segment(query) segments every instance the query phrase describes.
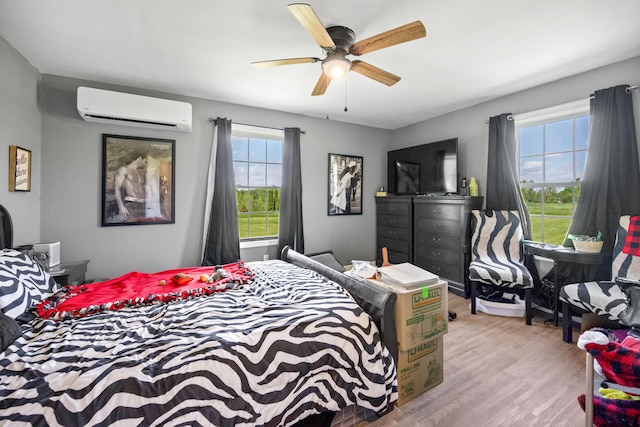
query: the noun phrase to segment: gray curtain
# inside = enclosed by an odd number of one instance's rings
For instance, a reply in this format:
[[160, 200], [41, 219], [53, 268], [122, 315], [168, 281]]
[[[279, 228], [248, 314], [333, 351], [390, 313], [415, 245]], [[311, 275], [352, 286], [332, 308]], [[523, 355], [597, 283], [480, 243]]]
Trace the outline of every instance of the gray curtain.
[[[569, 230], [570, 234], [585, 234], [594, 236], [601, 231], [603, 238], [603, 250], [612, 254], [619, 217], [626, 214], [640, 214], [640, 176], [632, 97], [626, 90], [629, 85], [622, 85], [596, 91], [591, 100], [589, 142], [587, 157], [579, 199]], [[564, 245], [571, 245], [566, 240]]]
[[302, 207], [302, 188], [300, 154], [300, 136], [301, 132], [299, 128], [284, 128], [283, 156], [282, 177], [280, 202], [279, 235], [278, 249], [280, 254], [284, 246], [289, 245], [295, 250], [300, 253], [304, 253], [304, 241]]
[[489, 121], [488, 162], [486, 190], [486, 209], [497, 210], [518, 210], [525, 240], [532, 239], [532, 234], [529, 213], [521, 193], [518, 181], [517, 162], [517, 153], [515, 129], [515, 125], [511, 114], [507, 113], [492, 117]]
[[238, 219], [234, 171], [232, 157], [231, 134], [231, 120], [216, 118], [215, 123], [210, 162], [205, 215], [205, 237], [203, 247], [203, 256], [202, 265], [215, 265], [231, 263], [240, 260]]

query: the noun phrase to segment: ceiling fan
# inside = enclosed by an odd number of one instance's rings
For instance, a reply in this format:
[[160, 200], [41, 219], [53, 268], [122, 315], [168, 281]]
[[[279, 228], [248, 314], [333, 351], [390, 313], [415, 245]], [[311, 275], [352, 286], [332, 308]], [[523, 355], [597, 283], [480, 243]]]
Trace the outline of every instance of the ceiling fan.
[[312, 92], [312, 97], [324, 94], [331, 80], [342, 78], [351, 70], [391, 87], [399, 81], [400, 77], [363, 61], [346, 59], [347, 54], [357, 56], [395, 45], [421, 38], [426, 36], [426, 29], [419, 20], [356, 42], [354, 30], [343, 26], [331, 26], [326, 29], [309, 4], [295, 3], [287, 6], [291, 12], [304, 28], [308, 31], [323, 50], [326, 55], [324, 59], [313, 57], [291, 58], [265, 61], [253, 62], [253, 66], [260, 67], [321, 62], [323, 71]]

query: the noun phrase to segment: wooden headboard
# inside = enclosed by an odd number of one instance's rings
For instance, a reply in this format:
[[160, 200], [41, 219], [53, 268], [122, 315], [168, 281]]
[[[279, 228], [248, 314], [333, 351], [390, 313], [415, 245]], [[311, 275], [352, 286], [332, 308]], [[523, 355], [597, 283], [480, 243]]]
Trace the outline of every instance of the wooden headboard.
[[281, 252], [281, 259], [293, 264], [316, 272], [339, 284], [351, 294], [359, 305], [372, 317], [378, 328], [383, 342], [397, 362], [398, 346], [396, 334], [394, 309], [397, 298], [395, 293], [373, 285], [365, 280], [361, 281], [330, 268], [292, 249], [286, 245]]
[[0, 249], [11, 248], [13, 247], [13, 228], [11, 216], [4, 206], [0, 205]]

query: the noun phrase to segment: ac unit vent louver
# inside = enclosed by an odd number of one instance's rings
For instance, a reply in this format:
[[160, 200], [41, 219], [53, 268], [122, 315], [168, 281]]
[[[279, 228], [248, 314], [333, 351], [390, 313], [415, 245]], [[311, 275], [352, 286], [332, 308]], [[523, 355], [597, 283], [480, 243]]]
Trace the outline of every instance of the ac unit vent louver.
[[190, 132], [192, 124], [192, 107], [190, 103], [125, 93], [85, 87], [78, 87], [77, 96], [77, 106], [80, 116], [87, 121], [150, 128]]

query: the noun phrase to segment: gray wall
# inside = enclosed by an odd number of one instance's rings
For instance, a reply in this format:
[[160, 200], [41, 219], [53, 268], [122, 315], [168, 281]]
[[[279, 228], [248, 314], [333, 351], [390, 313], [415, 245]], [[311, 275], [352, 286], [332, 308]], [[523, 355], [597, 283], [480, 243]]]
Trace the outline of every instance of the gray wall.
[[[14, 228], [14, 246], [36, 242], [40, 237], [41, 160], [41, 114], [38, 108], [38, 92], [40, 73], [19, 53], [0, 37], [0, 203], [7, 208], [12, 217]], [[9, 145], [14, 145], [32, 151], [31, 192], [8, 192]]]
[[[301, 137], [301, 158], [303, 178], [303, 210], [306, 252], [332, 249], [344, 264], [353, 259], [375, 259], [375, 206], [373, 197], [377, 187], [386, 182], [385, 159], [391, 136], [390, 131], [279, 112], [205, 100], [83, 81], [57, 76], [43, 75], [42, 156], [47, 160], [42, 164], [41, 241], [61, 241], [62, 261], [89, 259], [89, 278], [113, 277], [133, 270], [151, 272], [199, 264], [201, 253], [205, 185], [213, 126], [209, 121], [210, 117], [227, 117], [238, 123], [281, 128], [288, 126], [298, 126], [307, 133]], [[176, 224], [109, 227], [100, 227], [102, 138], [103, 133], [171, 139], [176, 139], [175, 186]], [[76, 107], [76, 89], [81, 85], [191, 102], [193, 106], [193, 129], [191, 133], [156, 130], [84, 122], [78, 114]], [[328, 152], [364, 156], [363, 184], [363, 215], [327, 216], [328, 169]], [[263, 249], [242, 251], [241, 256], [247, 260], [262, 259], [265, 252], [275, 259], [275, 246]]]
[[[587, 98], [596, 90], [602, 89], [621, 84], [640, 85], [640, 56], [632, 59], [554, 82], [477, 105], [435, 118], [392, 131], [392, 150], [437, 141], [458, 136], [460, 156], [459, 161], [460, 177], [476, 176], [479, 184], [480, 195], [485, 195], [487, 153], [488, 141], [488, 125], [484, 122], [491, 117], [504, 113], [520, 114]], [[640, 141], [640, 94], [634, 94], [637, 134]]]
[[[8, 208], [14, 219], [15, 244], [61, 240], [62, 261], [90, 259], [88, 278], [112, 277], [133, 270], [150, 272], [198, 264], [200, 259], [205, 189], [204, 185], [213, 127], [208, 120], [218, 116], [231, 118], [234, 122], [271, 127], [297, 126], [308, 132], [302, 137], [303, 203], [306, 248], [309, 253], [332, 248], [341, 262], [348, 263], [352, 259], [375, 259], [375, 205], [373, 196], [378, 186], [386, 184], [386, 151], [458, 136], [460, 144], [460, 176], [477, 176], [482, 194], [485, 180], [488, 130], [485, 119], [506, 112], [518, 114], [584, 98], [595, 90], [623, 83], [640, 84], [640, 57], [555, 82], [392, 131], [347, 124], [286, 113], [104, 84], [48, 75], [43, 76], [0, 37], [0, 164], [8, 166], [8, 146], [16, 144], [33, 152], [32, 191], [28, 193], [8, 193], [7, 172], [0, 173], [0, 202]], [[100, 226], [102, 133], [176, 139], [176, 224], [104, 228]], [[80, 85], [123, 91], [191, 102], [194, 108], [192, 133], [171, 132], [83, 122], [76, 110], [76, 88]], [[364, 156], [363, 193], [363, 215], [327, 217], [327, 174], [328, 152]], [[266, 252], [272, 258], [277, 257], [274, 247], [242, 251], [242, 257], [248, 260], [261, 259]], [[640, 131], [638, 100], [640, 96], [635, 95], [636, 117]]]

